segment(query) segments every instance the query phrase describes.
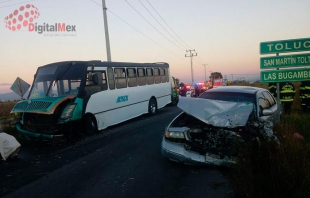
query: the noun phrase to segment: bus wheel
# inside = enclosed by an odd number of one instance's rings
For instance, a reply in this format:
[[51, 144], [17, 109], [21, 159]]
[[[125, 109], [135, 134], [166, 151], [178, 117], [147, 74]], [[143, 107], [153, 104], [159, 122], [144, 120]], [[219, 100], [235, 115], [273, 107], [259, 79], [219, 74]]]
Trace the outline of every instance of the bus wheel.
[[154, 115], [156, 113], [157, 109], [157, 104], [155, 99], [153, 98], [151, 98], [149, 102], [148, 111], [150, 115]]
[[97, 125], [95, 119], [89, 115], [86, 115], [84, 119], [85, 133], [89, 135], [92, 135], [98, 132]]

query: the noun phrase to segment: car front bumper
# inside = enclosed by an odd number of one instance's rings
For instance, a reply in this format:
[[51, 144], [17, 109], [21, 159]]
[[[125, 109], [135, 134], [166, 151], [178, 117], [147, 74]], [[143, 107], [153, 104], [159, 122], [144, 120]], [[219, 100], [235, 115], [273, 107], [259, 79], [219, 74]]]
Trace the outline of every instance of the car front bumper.
[[217, 157], [209, 155], [208, 154], [204, 155], [192, 151], [186, 150], [182, 144], [172, 142], [163, 137], [161, 147], [161, 152], [162, 156], [174, 161], [186, 164], [195, 165], [209, 165], [216, 166], [231, 167], [235, 165], [236, 163], [235, 161], [230, 159], [224, 158], [225, 159], [220, 159]]

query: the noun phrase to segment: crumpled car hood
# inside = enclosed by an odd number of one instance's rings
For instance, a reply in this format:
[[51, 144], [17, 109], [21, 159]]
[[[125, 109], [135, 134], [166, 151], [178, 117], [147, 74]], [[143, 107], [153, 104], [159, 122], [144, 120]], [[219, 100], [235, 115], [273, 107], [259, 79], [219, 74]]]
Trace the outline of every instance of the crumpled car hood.
[[206, 123], [206, 124], [210, 124], [216, 127], [223, 127], [234, 128], [240, 126], [246, 126], [249, 117], [253, 110], [254, 106], [252, 103], [246, 104], [248, 103], [241, 103], [224, 101], [220, 101], [205, 99], [196, 98], [180, 97], [180, 99], [177, 106], [185, 112]]

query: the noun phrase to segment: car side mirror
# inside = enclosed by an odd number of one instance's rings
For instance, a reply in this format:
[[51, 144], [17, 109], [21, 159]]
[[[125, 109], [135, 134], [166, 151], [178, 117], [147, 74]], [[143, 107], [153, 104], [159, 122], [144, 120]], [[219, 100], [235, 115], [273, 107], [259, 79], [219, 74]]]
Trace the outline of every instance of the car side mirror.
[[264, 116], [268, 116], [273, 114], [273, 111], [269, 109], [263, 109], [262, 114]]

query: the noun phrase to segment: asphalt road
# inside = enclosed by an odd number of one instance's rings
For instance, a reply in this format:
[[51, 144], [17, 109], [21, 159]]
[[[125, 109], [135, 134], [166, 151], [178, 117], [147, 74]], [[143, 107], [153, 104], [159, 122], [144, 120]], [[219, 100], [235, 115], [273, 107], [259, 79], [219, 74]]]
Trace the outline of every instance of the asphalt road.
[[229, 170], [205, 166], [191, 166], [172, 162], [161, 156], [160, 148], [162, 136], [165, 128], [169, 123], [180, 111], [177, 107], [169, 106], [162, 109], [154, 116], [141, 116], [132, 120], [109, 128], [94, 136], [75, 139], [69, 142], [62, 142], [50, 144], [23, 143], [17, 160], [0, 161], [0, 197], [47, 197], [72, 197], [76, 198], [83, 197], [180, 197], [234, 197], [233, 192], [229, 186]]

